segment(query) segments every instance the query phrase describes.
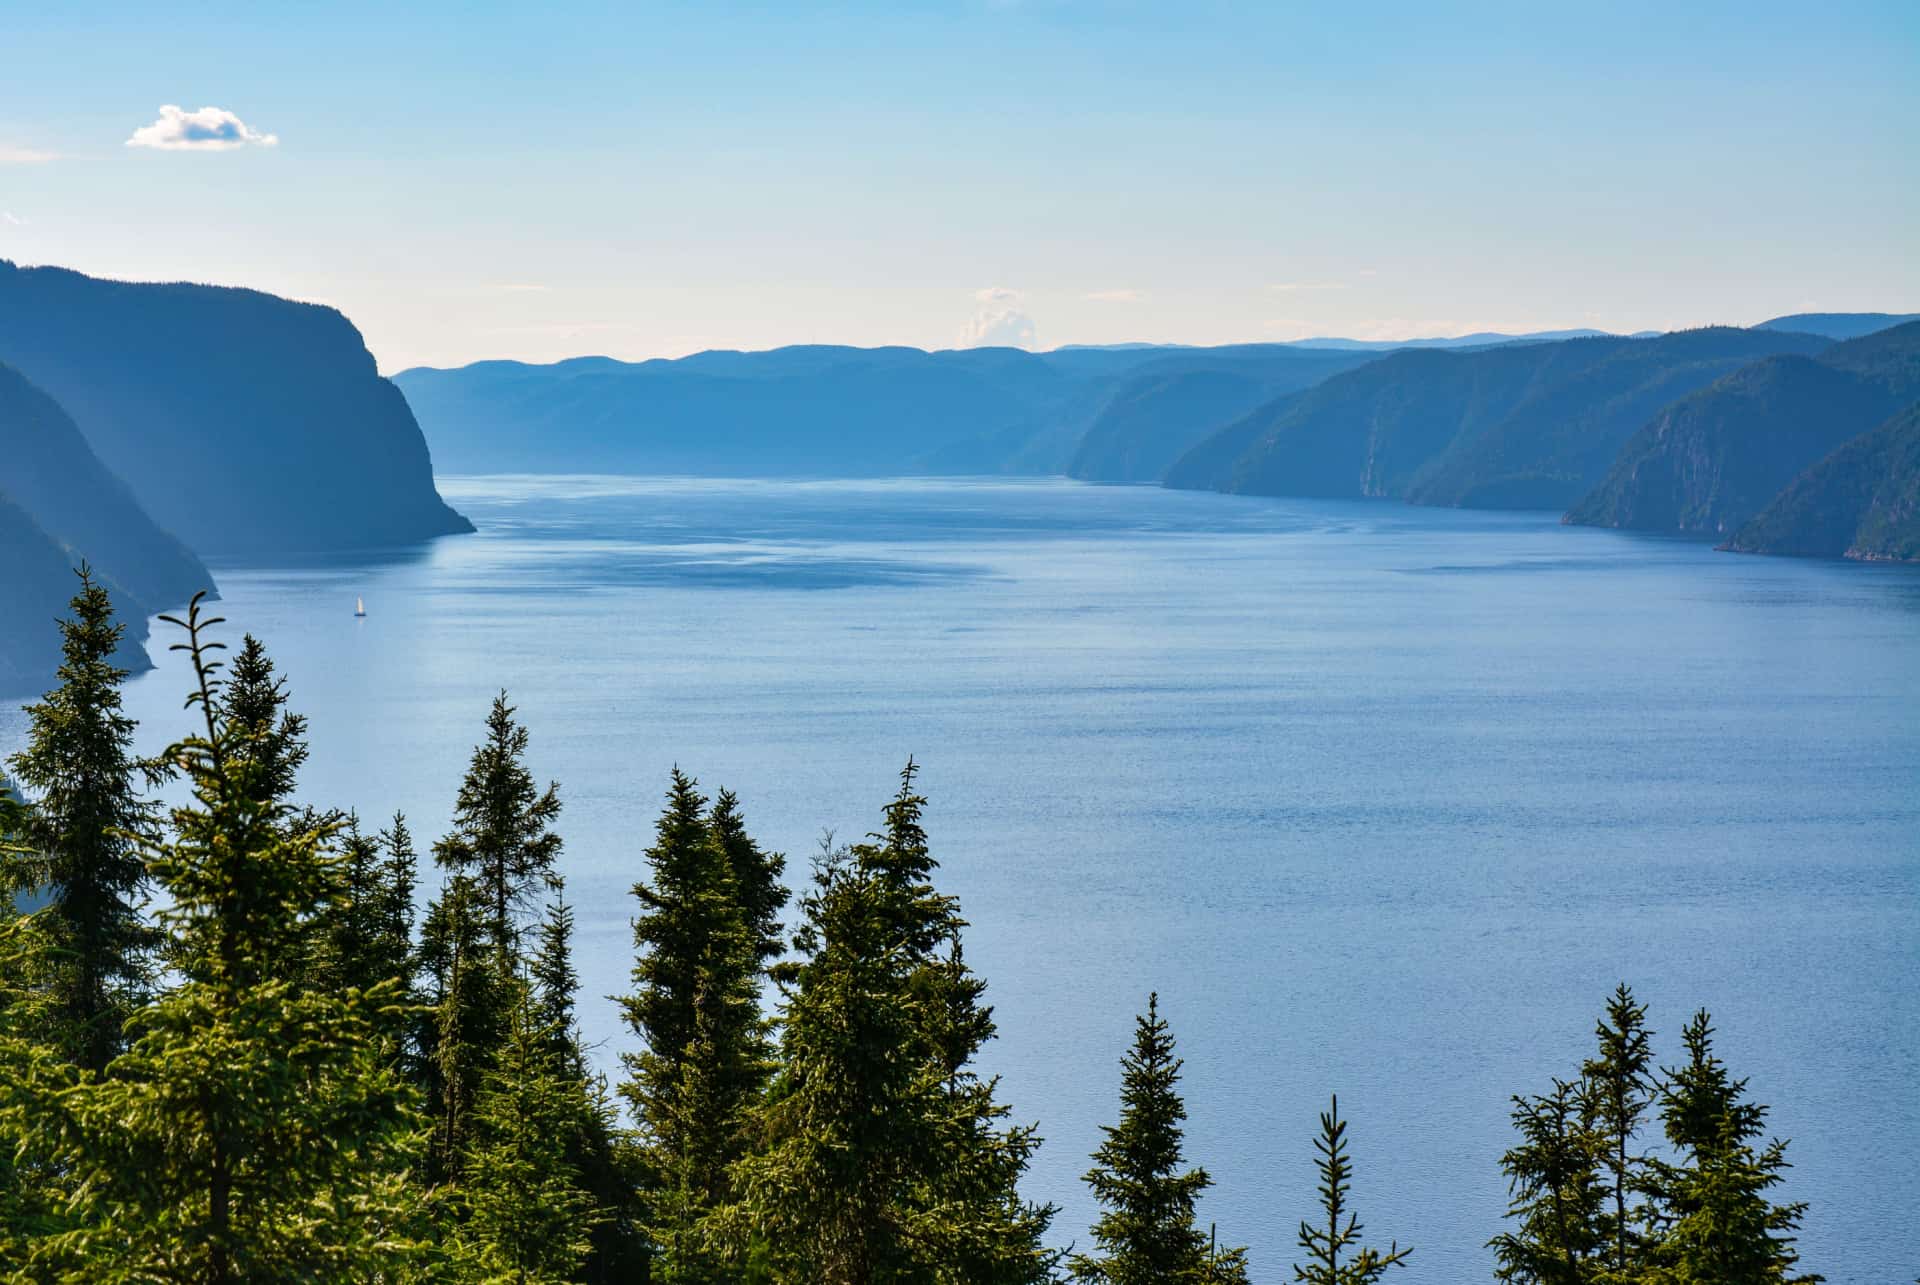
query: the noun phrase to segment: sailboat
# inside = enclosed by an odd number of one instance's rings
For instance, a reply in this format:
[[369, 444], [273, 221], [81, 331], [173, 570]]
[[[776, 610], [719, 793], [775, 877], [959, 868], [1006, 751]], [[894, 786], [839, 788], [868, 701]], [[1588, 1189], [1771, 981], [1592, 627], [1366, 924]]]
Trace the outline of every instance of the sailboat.
[[356, 609], [354, 613], [355, 617], [364, 618], [367, 614], [364, 604], [363, 598], [356, 596]]

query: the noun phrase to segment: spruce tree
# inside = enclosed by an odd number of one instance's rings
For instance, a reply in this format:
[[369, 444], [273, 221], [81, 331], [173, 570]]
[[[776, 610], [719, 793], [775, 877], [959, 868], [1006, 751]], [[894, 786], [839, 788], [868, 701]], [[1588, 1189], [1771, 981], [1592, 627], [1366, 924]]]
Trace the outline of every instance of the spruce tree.
[[1658, 1280], [1673, 1285], [1777, 1285], [1782, 1282], [1819, 1282], [1822, 1276], [1795, 1273], [1798, 1257], [1792, 1235], [1805, 1211], [1804, 1201], [1775, 1206], [1767, 1195], [1784, 1177], [1786, 1142], [1777, 1138], [1756, 1149], [1755, 1143], [1764, 1130], [1768, 1107], [1747, 1100], [1745, 1080], [1734, 1080], [1714, 1053], [1709, 1015], [1701, 1009], [1682, 1031], [1689, 1060], [1679, 1068], [1666, 1070], [1660, 1105], [1665, 1133], [1679, 1160], [1658, 1166], [1666, 1227], [1655, 1252]]
[[1645, 1025], [1646, 1011], [1623, 982], [1609, 999], [1606, 1014], [1596, 1025], [1597, 1055], [1583, 1065], [1584, 1130], [1605, 1175], [1606, 1201], [1593, 1222], [1605, 1249], [1601, 1271], [1593, 1278], [1608, 1285], [1630, 1285], [1644, 1276], [1650, 1208], [1645, 1202], [1650, 1174], [1649, 1160], [1633, 1148], [1658, 1089], [1653, 1074], [1652, 1034]]
[[977, 1022], [965, 1038], [957, 1038], [951, 950], [963, 926], [956, 903], [932, 887], [933, 860], [920, 822], [925, 800], [913, 790], [916, 768], [909, 762], [881, 833], [820, 861], [795, 945], [807, 958], [795, 969], [782, 1025], [783, 1070], [758, 1121], [767, 1145], [733, 1167], [742, 1201], [727, 1212], [727, 1241], [736, 1269], [765, 1270], [774, 1281], [828, 1285], [873, 1285], [877, 1282], [1035, 1282], [1050, 1279], [1055, 1257], [1040, 1243], [1053, 1211], [1021, 1202], [1015, 1186], [1037, 1141], [1029, 1130], [1005, 1128], [989, 1081], [978, 1081], [967, 1068], [991, 1024]]
[[189, 703], [201, 711], [204, 729], [168, 751], [192, 785], [192, 801], [172, 810], [172, 838], [147, 848], [148, 863], [170, 901], [161, 918], [180, 984], [128, 1021], [129, 1047], [98, 1077], [85, 1077], [37, 1104], [26, 1148], [70, 1176], [63, 1214], [71, 1226], [32, 1245], [28, 1273], [94, 1281], [192, 1280], [217, 1285], [248, 1281], [372, 1279], [403, 1269], [412, 1255], [421, 1201], [408, 1176], [422, 1137], [412, 1095], [389, 1053], [404, 1014], [394, 983], [337, 992], [304, 990], [292, 977], [291, 958], [340, 883], [322, 832], [289, 828], [289, 805], [271, 795], [257, 759], [230, 752], [241, 736], [222, 715], [214, 651], [197, 596], [182, 625], [197, 683]]
[[1212, 1182], [1203, 1167], [1186, 1168], [1183, 1153], [1185, 1105], [1178, 1091], [1181, 1064], [1168, 1023], [1159, 1016], [1156, 993], [1150, 995], [1147, 1012], [1137, 1018], [1134, 1044], [1122, 1060], [1121, 1112], [1117, 1126], [1103, 1126], [1104, 1139], [1085, 1178], [1104, 1211], [1092, 1230], [1099, 1254], [1074, 1256], [1069, 1265], [1073, 1279], [1107, 1285], [1197, 1285], [1213, 1281], [1233, 1282], [1246, 1280], [1244, 1249], [1217, 1252], [1197, 1222], [1196, 1201]]
[[524, 983], [514, 984], [506, 1033], [493, 1066], [483, 1075], [463, 1149], [462, 1182], [455, 1202], [461, 1214], [454, 1257], [479, 1279], [529, 1285], [578, 1281], [593, 1250], [593, 1231], [607, 1217], [590, 1196], [569, 1153], [569, 1142], [588, 1128], [594, 1111], [579, 1075], [555, 1050], [555, 1030], [543, 1023], [539, 1002]]
[[1519, 1285], [1588, 1285], [1601, 1279], [1610, 1245], [1605, 1212], [1610, 1193], [1598, 1169], [1591, 1136], [1582, 1123], [1589, 1110], [1590, 1087], [1557, 1081], [1550, 1095], [1513, 1099], [1512, 1121], [1522, 1140], [1502, 1156], [1502, 1167], [1509, 1179], [1510, 1203], [1507, 1216], [1518, 1221], [1517, 1230], [1502, 1234], [1489, 1243], [1497, 1257], [1496, 1278]]
[[51, 1019], [70, 1057], [97, 1071], [123, 1048], [122, 1025], [145, 993], [156, 937], [140, 913], [149, 880], [139, 847], [157, 836], [158, 809], [141, 794], [165, 778], [163, 766], [138, 759], [132, 749], [136, 723], [123, 712], [122, 687], [128, 671], [113, 663], [125, 630], [114, 618], [109, 594], [82, 565], [70, 617], [60, 623], [63, 656], [57, 687], [29, 708], [28, 746], [9, 760], [13, 775], [33, 794], [34, 808], [16, 816], [19, 837], [32, 856], [15, 864], [17, 882], [38, 882], [51, 894], [49, 913], [42, 927], [49, 945]]
[[723, 788], [716, 795], [708, 819], [708, 828], [724, 854], [732, 875], [735, 897], [740, 906], [756, 961], [764, 968], [780, 956], [784, 949], [780, 917], [791, 896], [781, 880], [785, 869], [785, 856], [763, 851], [750, 835], [736, 794]]
[[251, 764], [250, 777], [262, 800], [291, 800], [299, 772], [309, 757], [306, 716], [289, 711], [286, 684], [259, 639], [246, 633], [239, 651], [235, 653], [218, 695], [221, 717], [230, 734], [229, 758]]
[[1295, 1280], [1310, 1285], [1370, 1285], [1382, 1278], [1390, 1267], [1403, 1264], [1412, 1251], [1393, 1244], [1384, 1252], [1358, 1246], [1363, 1228], [1347, 1204], [1352, 1168], [1345, 1149], [1346, 1123], [1339, 1118], [1337, 1096], [1332, 1099], [1329, 1112], [1320, 1114], [1321, 1131], [1315, 1142], [1323, 1226], [1302, 1220], [1297, 1241], [1309, 1260], [1305, 1266], [1295, 1264]]
[[757, 996], [759, 957], [728, 856], [708, 822], [706, 802], [694, 781], [676, 768], [647, 858], [649, 877], [632, 888], [643, 909], [635, 921], [634, 992], [621, 1000], [629, 1026], [644, 1043], [640, 1053], [625, 1058], [629, 1076], [620, 1088], [641, 1125], [655, 1206], [655, 1236], [665, 1251], [655, 1275], [664, 1280], [721, 1279], [706, 1262], [698, 1224], [732, 1196], [727, 1168], [745, 1152], [746, 1112], [765, 1079], [770, 1050]]
[[433, 1174], [439, 1181], [459, 1181], [464, 1163], [470, 1116], [484, 1077], [508, 1034], [514, 983], [489, 939], [486, 897], [470, 876], [452, 875], [428, 910], [422, 934], [422, 956], [429, 982], [432, 1019], [425, 1031], [424, 1061], [433, 1131]]
[[524, 761], [530, 740], [528, 730], [517, 723], [504, 691], [495, 698], [488, 717], [486, 737], [474, 752], [457, 797], [453, 831], [434, 847], [436, 861], [445, 869], [471, 877], [485, 913], [488, 938], [503, 974], [512, 974], [518, 963], [519, 913], [537, 887], [555, 887], [555, 863], [563, 841], [552, 828], [561, 810], [557, 784], [540, 791]]
[[572, 961], [572, 936], [574, 928], [574, 911], [557, 893], [539, 924], [536, 948], [528, 969], [538, 1022], [554, 1034], [557, 1044], [568, 1050], [574, 1050], [575, 1016], [575, 996], [578, 986], [578, 976]]

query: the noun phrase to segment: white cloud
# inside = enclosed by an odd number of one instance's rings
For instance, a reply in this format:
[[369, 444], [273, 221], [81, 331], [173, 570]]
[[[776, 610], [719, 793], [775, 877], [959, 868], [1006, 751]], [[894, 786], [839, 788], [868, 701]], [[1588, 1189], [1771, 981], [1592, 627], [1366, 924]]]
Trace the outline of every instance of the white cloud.
[[1123, 288], [1091, 292], [1084, 296], [1088, 301], [1115, 303], [1132, 303], [1144, 301], [1145, 294], [1138, 290], [1129, 288]]
[[254, 130], [232, 112], [216, 107], [204, 107], [191, 113], [176, 105], [162, 105], [158, 120], [136, 130], [126, 141], [126, 146], [168, 150], [224, 151], [249, 146], [274, 147], [278, 142], [277, 136]]
[[44, 163], [57, 159], [57, 154], [37, 149], [12, 144], [0, 143], [0, 165], [23, 165]]
[[1034, 320], [1019, 307], [1023, 299], [1021, 292], [1003, 287], [993, 287], [976, 291], [973, 297], [984, 305], [962, 329], [957, 346], [964, 348], [979, 347], [1013, 347], [1033, 350], [1037, 343], [1037, 334]]
[[0, 224], [15, 227], [27, 226], [29, 221], [7, 210], [0, 210]]

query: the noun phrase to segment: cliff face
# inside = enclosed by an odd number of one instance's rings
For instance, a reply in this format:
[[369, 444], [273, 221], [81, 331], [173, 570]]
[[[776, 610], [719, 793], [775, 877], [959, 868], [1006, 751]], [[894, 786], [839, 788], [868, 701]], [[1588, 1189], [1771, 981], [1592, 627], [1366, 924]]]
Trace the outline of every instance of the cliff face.
[[1725, 547], [1734, 551], [1874, 560], [1920, 561], [1920, 405], [1911, 406], [1874, 430], [1854, 438], [1800, 473], [1765, 509], [1741, 527]]
[[1396, 353], [1273, 404], [1195, 448], [1168, 473], [1168, 483], [1256, 494], [1344, 497], [1381, 496], [1428, 504], [1491, 508], [1562, 508], [1596, 483], [1623, 442], [1657, 407], [1762, 355], [1822, 349], [1827, 342], [1813, 336], [1714, 328], [1639, 339], [1601, 338], [1512, 345], [1475, 352], [1413, 351]]
[[1825, 349], [1815, 357], [1774, 357], [1751, 364], [1662, 410], [1625, 444], [1603, 483], [1568, 512], [1568, 522], [1646, 530], [1724, 535], [1739, 530], [1802, 471], [1853, 438], [1875, 427], [1920, 394], [1920, 323], [1911, 323]]
[[[67, 552], [26, 511], [0, 493], [0, 599], [7, 607], [0, 611], [0, 694], [13, 699], [45, 689], [59, 661], [60, 639], [56, 624], [77, 586]], [[136, 633], [144, 624], [143, 619], [131, 625]]]
[[127, 615], [141, 616], [182, 604], [195, 592], [212, 586], [212, 578], [196, 556], [143, 511], [127, 484], [102, 464], [62, 406], [11, 368], [0, 364], [0, 490], [44, 532], [75, 557], [90, 562], [99, 577], [126, 600], [119, 605]]
[[243, 289], [108, 282], [54, 267], [22, 269], [0, 260], [0, 355], [69, 411], [97, 455], [128, 484], [151, 517], [201, 553], [340, 549], [409, 542], [472, 528], [435, 492], [426, 443], [399, 389], [381, 377], [357, 330], [337, 311]]

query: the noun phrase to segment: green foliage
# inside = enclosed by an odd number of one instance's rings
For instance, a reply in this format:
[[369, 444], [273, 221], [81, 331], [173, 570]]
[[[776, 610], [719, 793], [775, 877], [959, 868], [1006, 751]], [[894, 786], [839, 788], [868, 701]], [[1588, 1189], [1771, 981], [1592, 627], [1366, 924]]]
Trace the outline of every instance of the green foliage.
[[[1362, 1228], [1347, 1202], [1352, 1170], [1345, 1148], [1346, 1122], [1339, 1120], [1337, 1097], [1333, 1098], [1328, 1112], [1320, 1116], [1321, 1134], [1315, 1141], [1323, 1227], [1302, 1220], [1297, 1241], [1309, 1260], [1305, 1266], [1295, 1265], [1295, 1280], [1310, 1285], [1371, 1285], [1383, 1277], [1389, 1267], [1403, 1264], [1412, 1251], [1393, 1244], [1385, 1253], [1359, 1245]], [[1352, 1254], [1346, 1263], [1341, 1261], [1344, 1254]]]
[[10, 769], [35, 800], [31, 811], [12, 810], [10, 828], [26, 852], [11, 859], [6, 898], [35, 884], [51, 892], [51, 904], [42, 928], [48, 939], [50, 1007], [46, 1017], [79, 1064], [97, 1071], [124, 1047], [122, 1027], [146, 993], [156, 937], [139, 912], [149, 881], [139, 848], [157, 834], [157, 808], [140, 795], [165, 778], [164, 767], [137, 759], [132, 750], [135, 722], [123, 712], [121, 688], [128, 672], [113, 662], [125, 628], [115, 621], [108, 593], [83, 565], [69, 617], [60, 623], [64, 651], [57, 687], [29, 709], [28, 746], [9, 760]]
[[881, 1282], [1019, 1282], [1048, 1280], [1055, 1258], [1040, 1244], [1053, 1210], [1024, 1203], [1013, 1186], [1038, 1142], [1030, 1130], [1004, 1128], [991, 1083], [977, 1080], [968, 1065], [992, 1027], [982, 1011], [971, 1024], [955, 1020], [954, 979], [965, 975], [956, 950], [962, 924], [956, 903], [932, 888], [933, 861], [920, 820], [925, 801], [912, 790], [916, 768], [909, 762], [881, 834], [821, 859], [795, 944], [806, 958], [795, 971], [782, 1024], [783, 1070], [759, 1119], [766, 1145], [733, 1167], [742, 1201], [726, 1214], [724, 1237], [735, 1263], [756, 1263], [774, 1281], [841, 1285]]
[[[694, 781], [676, 769], [648, 857], [649, 877], [632, 888], [643, 909], [635, 924], [634, 993], [622, 1000], [629, 1026], [644, 1043], [642, 1051], [625, 1059], [630, 1074], [621, 1088], [641, 1126], [655, 1203], [655, 1236], [664, 1253], [658, 1274], [665, 1280], [718, 1279], [706, 1259], [700, 1222], [732, 1196], [729, 1167], [747, 1152], [747, 1113], [770, 1075], [771, 1050], [756, 991], [763, 939], [753, 921], [763, 908], [744, 905], [733, 861], [715, 831]], [[737, 809], [730, 809], [737, 845], [757, 855], [737, 821]]]
[[1605, 1016], [1596, 1024], [1597, 1055], [1582, 1065], [1582, 1126], [1586, 1145], [1604, 1176], [1604, 1205], [1591, 1219], [1603, 1250], [1594, 1279], [1607, 1285], [1625, 1285], [1644, 1274], [1653, 1211], [1644, 1198], [1650, 1194], [1651, 1169], [1648, 1158], [1632, 1149], [1657, 1092], [1653, 1071], [1652, 1033], [1646, 1028], [1646, 1011], [1623, 982], [1609, 999]]
[[286, 804], [267, 793], [258, 760], [229, 753], [238, 734], [222, 717], [214, 650], [196, 599], [184, 623], [205, 730], [168, 752], [192, 784], [192, 802], [172, 811], [172, 839], [148, 849], [148, 863], [171, 902], [161, 918], [182, 984], [133, 1015], [126, 1027], [132, 1044], [101, 1073], [40, 1086], [20, 1148], [67, 1176], [61, 1215], [70, 1228], [34, 1242], [27, 1262], [36, 1275], [93, 1282], [186, 1279], [213, 1283], [336, 1279], [399, 1270], [412, 1254], [421, 1201], [410, 1174], [423, 1134], [412, 1094], [389, 1054], [406, 1013], [393, 983], [335, 993], [302, 990], [288, 975], [285, 941], [300, 941], [339, 885], [322, 831], [288, 829]]
[[1606, 1200], [1609, 1193], [1596, 1164], [1592, 1137], [1582, 1125], [1591, 1095], [1585, 1087], [1556, 1080], [1550, 1095], [1513, 1098], [1512, 1120], [1523, 1141], [1503, 1154], [1501, 1165], [1511, 1184], [1508, 1217], [1518, 1220], [1518, 1230], [1497, 1236], [1490, 1243], [1497, 1255], [1496, 1278], [1519, 1285], [1584, 1285], [1599, 1280], [1608, 1248]]
[[607, 1217], [584, 1188], [568, 1144], [591, 1125], [595, 1109], [576, 1070], [555, 1052], [554, 1031], [541, 1020], [540, 1005], [524, 985], [517, 985], [504, 1040], [481, 1083], [463, 1150], [462, 1181], [456, 1203], [460, 1218], [453, 1256], [480, 1281], [536, 1285], [577, 1280], [593, 1248], [593, 1229]]
[[494, 700], [487, 719], [485, 740], [475, 749], [457, 797], [453, 831], [434, 846], [435, 860], [445, 869], [470, 877], [487, 915], [486, 930], [503, 972], [511, 972], [517, 960], [519, 927], [516, 916], [537, 887], [557, 888], [555, 865], [563, 841], [552, 828], [561, 808], [556, 784], [539, 791], [524, 761], [530, 738], [527, 729], [514, 721], [515, 712], [503, 692]]
[[1686, 1026], [1682, 1035], [1689, 1060], [1681, 1067], [1667, 1070], [1659, 1107], [1668, 1141], [1679, 1154], [1679, 1163], [1658, 1166], [1661, 1193], [1665, 1202], [1665, 1233], [1656, 1251], [1656, 1279], [1663, 1285], [1765, 1285], [1780, 1282], [1819, 1282], [1823, 1277], [1793, 1273], [1798, 1260], [1793, 1235], [1805, 1211], [1804, 1202], [1773, 1205], [1766, 1194], [1784, 1178], [1786, 1142], [1777, 1138], [1756, 1149], [1769, 1109], [1746, 1099], [1746, 1080], [1734, 1080], [1712, 1050], [1713, 1027], [1703, 1009]]
[[1146, 1014], [1137, 1017], [1134, 1044], [1122, 1060], [1121, 1112], [1117, 1126], [1103, 1126], [1104, 1140], [1085, 1179], [1105, 1211], [1092, 1229], [1099, 1255], [1075, 1255], [1069, 1266], [1074, 1279], [1106, 1285], [1150, 1285], [1156, 1282], [1188, 1284], [1245, 1280], [1244, 1249], [1217, 1252], [1197, 1223], [1196, 1202], [1213, 1181], [1203, 1168], [1184, 1168], [1183, 1139], [1186, 1108], [1177, 1088], [1182, 1067], [1169, 1026], [1158, 1014], [1157, 994], [1151, 994]]

